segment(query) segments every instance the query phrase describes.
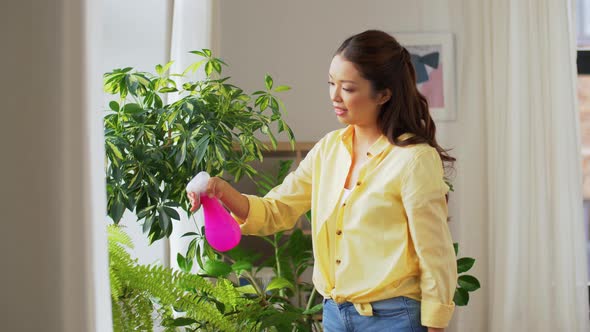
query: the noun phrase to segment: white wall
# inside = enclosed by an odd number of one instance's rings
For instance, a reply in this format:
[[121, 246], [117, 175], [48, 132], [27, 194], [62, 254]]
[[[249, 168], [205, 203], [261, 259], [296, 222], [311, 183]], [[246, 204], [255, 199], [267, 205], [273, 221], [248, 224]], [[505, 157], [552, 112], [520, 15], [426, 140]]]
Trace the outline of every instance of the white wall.
[[405, 1], [401, 0], [345, 1], [334, 0], [314, 1], [310, 0], [292, 1], [252, 0], [248, 1], [221, 1], [219, 11], [219, 55], [231, 66], [227, 72], [237, 85], [251, 92], [262, 87], [264, 74], [269, 73], [278, 83], [292, 86], [292, 90], [282, 95], [287, 108], [287, 121], [292, 127], [298, 141], [316, 141], [329, 131], [341, 127], [332, 112], [327, 85], [327, 71], [334, 51], [346, 37], [370, 28], [377, 28], [394, 34], [398, 32], [451, 32], [455, 34], [457, 107], [457, 121], [438, 124], [438, 141], [446, 148], [453, 148], [452, 155], [458, 159], [454, 183], [456, 191], [451, 197], [450, 213], [453, 221], [451, 227], [455, 241], [460, 242], [460, 254], [474, 257], [478, 260], [473, 271], [485, 287], [475, 293], [467, 308], [458, 308], [452, 326], [454, 331], [485, 331], [487, 316], [485, 305], [487, 262], [485, 174], [485, 133], [480, 101], [483, 96], [482, 73], [478, 65], [478, 51], [469, 49], [469, 45], [480, 36], [477, 22], [471, 22], [469, 17], [462, 15], [462, 9], [469, 1], [450, 0], [444, 1]]
[[[103, 46], [101, 66], [101, 74], [116, 68], [132, 67], [137, 70], [155, 73], [155, 65], [164, 64], [169, 61], [172, 0], [104, 0]], [[126, 212], [120, 224], [126, 225], [126, 231], [132, 238], [135, 248], [131, 254], [143, 264], [149, 264], [157, 262], [168, 265], [168, 240], [164, 239], [156, 242], [150, 246], [146, 235], [142, 233], [141, 225], [137, 222], [133, 214]], [[108, 103], [114, 96], [104, 93], [103, 109], [108, 109]]]

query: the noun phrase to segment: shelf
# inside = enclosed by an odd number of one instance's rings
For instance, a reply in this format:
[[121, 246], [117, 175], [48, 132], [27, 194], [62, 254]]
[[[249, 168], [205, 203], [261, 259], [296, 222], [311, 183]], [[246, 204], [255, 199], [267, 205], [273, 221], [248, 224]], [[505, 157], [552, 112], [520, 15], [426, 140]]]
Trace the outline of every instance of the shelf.
[[[306, 153], [310, 151], [314, 146], [317, 142], [296, 142], [293, 149], [290, 142], [277, 142], [277, 146], [276, 149], [272, 149], [272, 144], [269, 142], [263, 142], [263, 144], [270, 148], [263, 151], [263, 156], [276, 157], [294, 157], [296, 165], [300, 163]], [[234, 144], [234, 149], [239, 150], [240, 148], [239, 144]]]

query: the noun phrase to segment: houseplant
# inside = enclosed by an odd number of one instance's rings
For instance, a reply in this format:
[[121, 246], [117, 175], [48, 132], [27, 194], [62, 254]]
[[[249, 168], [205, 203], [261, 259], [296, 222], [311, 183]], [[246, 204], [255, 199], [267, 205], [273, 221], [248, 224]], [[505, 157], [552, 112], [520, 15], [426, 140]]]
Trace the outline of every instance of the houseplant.
[[[469, 301], [469, 293], [478, 290], [481, 286], [479, 281], [476, 277], [464, 273], [468, 272], [472, 268], [475, 263], [475, 259], [471, 257], [462, 257], [457, 259], [457, 268], [458, 278], [453, 300], [457, 306], [466, 306]], [[445, 181], [449, 187], [449, 191], [454, 192], [454, 187], [448, 178], [444, 178]], [[459, 245], [458, 243], [453, 243], [455, 255], [458, 257]]]
[[[289, 90], [287, 86], [275, 86], [272, 78], [266, 74], [264, 81], [265, 88], [248, 95], [241, 89], [229, 83], [229, 78], [220, 77], [225, 62], [212, 56], [209, 50], [190, 52], [203, 58], [190, 66], [181, 74], [168, 73], [171, 63], [156, 66], [156, 74], [134, 71], [130, 68], [117, 69], [105, 74], [104, 91], [114, 95], [104, 120], [105, 136], [108, 214], [117, 225], [126, 209], [136, 215], [151, 243], [172, 234], [172, 220], [180, 220], [179, 209], [188, 213], [188, 204], [185, 194], [185, 187], [190, 178], [203, 169], [213, 176], [228, 176], [237, 181], [243, 176], [254, 177], [258, 172], [248, 164], [255, 160], [262, 160], [262, 151], [269, 148], [254, 136], [258, 131], [266, 135], [272, 147], [276, 147], [275, 133], [270, 129], [276, 125], [278, 133], [285, 132], [290, 142], [294, 144], [293, 133], [282, 117], [283, 104], [273, 93]], [[225, 256], [235, 262], [229, 267], [221, 261], [223, 257], [212, 249], [198, 232], [190, 232], [184, 235], [193, 238], [185, 256], [178, 252], [178, 261], [180, 268], [189, 272], [195, 257], [208, 277], [216, 277], [226, 293], [235, 291], [243, 297], [252, 297], [257, 305], [257, 311], [247, 306], [247, 310], [235, 309], [231, 314], [244, 316], [242, 320], [261, 330], [282, 330], [287, 327], [299, 330], [308, 330], [310, 316], [318, 311], [319, 307], [300, 308], [290, 305], [285, 296], [302, 285], [279, 276], [264, 288], [254, 283], [238, 289], [226, 282], [225, 276], [234, 271], [241, 276], [248, 276], [253, 269], [237, 250]], [[160, 267], [138, 267], [127, 259], [123, 259], [124, 272], [140, 268], [143, 278], [149, 283], [168, 280], [173, 288], [178, 286], [175, 278], [182, 279], [191, 274], [171, 275], [171, 271]], [[162, 298], [152, 291], [141, 301], [131, 303], [131, 312], [139, 308], [139, 320], [129, 320], [146, 325], [148, 307], [164, 303]], [[174, 79], [204, 67], [205, 79], [178, 85]], [[132, 290], [131, 283], [140, 279], [124, 273], [111, 279], [115, 285], [123, 283]], [[114, 303], [118, 300], [122, 290], [113, 287]], [[178, 100], [167, 103], [168, 94], [179, 94]], [[226, 315], [224, 304], [217, 307], [220, 314]], [[170, 319], [169, 312], [159, 316], [166, 321]], [[168, 301], [173, 297], [168, 293], [161, 293]], [[306, 261], [304, 256], [297, 264], [304, 265]], [[127, 293], [139, 299], [139, 295], [131, 291]], [[219, 303], [219, 299], [208, 299], [213, 303]], [[115, 250], [112, 255], [121, 254], [121, 250]], [[157, 303], [144, 300], [156, 299]], [[144, 285], [135, 283], [136, 288]], [[286, 251], [277, 247], [277, 251]]]
[[[104, 118], [108, 204], [108, 214], [115, 223], [119, 222], [125, 210], [134, 212], [151, 242], [170, 235], [173, 228], [172, 220], [180, 220], [176, 207], [188, 211], [185, 187], [190, 178], [200, 171], [206, 170], [212, 176], [228, 176], [238, 180], [244, 175], [252, 177], [257, 171], [248, 164], [254, 160], [263, 160], [262, 151], [268, 148], [255, 135], [260, 132], [267, 136], [272, 145], [276, 147], [275, 133], [270, 129], [276, 126], [278, 133], [285, 132], [290, 142], [294, 144], [293, 132], [283, 119], [283, 103], [273, 94], [290, 89], [285, 85], [276, 86], [270, 76], [266, 75], [264, 81], [265, 89], [248, 94], [238, 87], [230, 83], [228, 77], [221, 77], [223, 61], [212, 56], [208, 49], [190, 52], [203, 58], [190, 66], [181, 74], [168, 73], [171, 63], [156, 66], [156, 74], [145, 72], [133, 72], [131, 68], [116, 69], [104, 75], [104, 91], [115, 96]], [[205, 79], [184, 83], [179, 87], [174, 78], [187, 75], [204, 66]], [[168, 95], [180, 97], [175, 102], [166, 103]]]

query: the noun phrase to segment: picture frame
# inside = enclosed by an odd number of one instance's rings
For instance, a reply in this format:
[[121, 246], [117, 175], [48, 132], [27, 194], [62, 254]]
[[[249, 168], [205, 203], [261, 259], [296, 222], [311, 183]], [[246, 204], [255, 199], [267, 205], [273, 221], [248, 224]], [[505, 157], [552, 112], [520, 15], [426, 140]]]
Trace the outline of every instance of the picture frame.
[[414, 68], [416, 72], [416, 78], [419, 91], [427, 98], [432, 118], [436, 121], [456, 121], [455, 93], [455, 61], [453, 39], [452, 33], [393, 33], [398, 42], [408, 50], [411, 55]]

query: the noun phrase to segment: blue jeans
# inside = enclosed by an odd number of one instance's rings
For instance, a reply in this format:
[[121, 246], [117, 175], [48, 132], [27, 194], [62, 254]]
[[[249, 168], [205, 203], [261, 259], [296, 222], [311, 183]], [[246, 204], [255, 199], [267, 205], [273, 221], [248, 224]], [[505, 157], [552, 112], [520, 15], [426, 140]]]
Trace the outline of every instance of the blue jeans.
[[348, 302], [338, 304], [331, 299], [324, 299], [323, 316], [323, 326], [325, 332], [417, 332], [426, 332], [427, 328], [421, 325], [421, 306], [419, 301], [406, 297], [397, 297], [371, 303], [373, 310], [373, 316], [361, 316], [356, 310], [352, 303]]

